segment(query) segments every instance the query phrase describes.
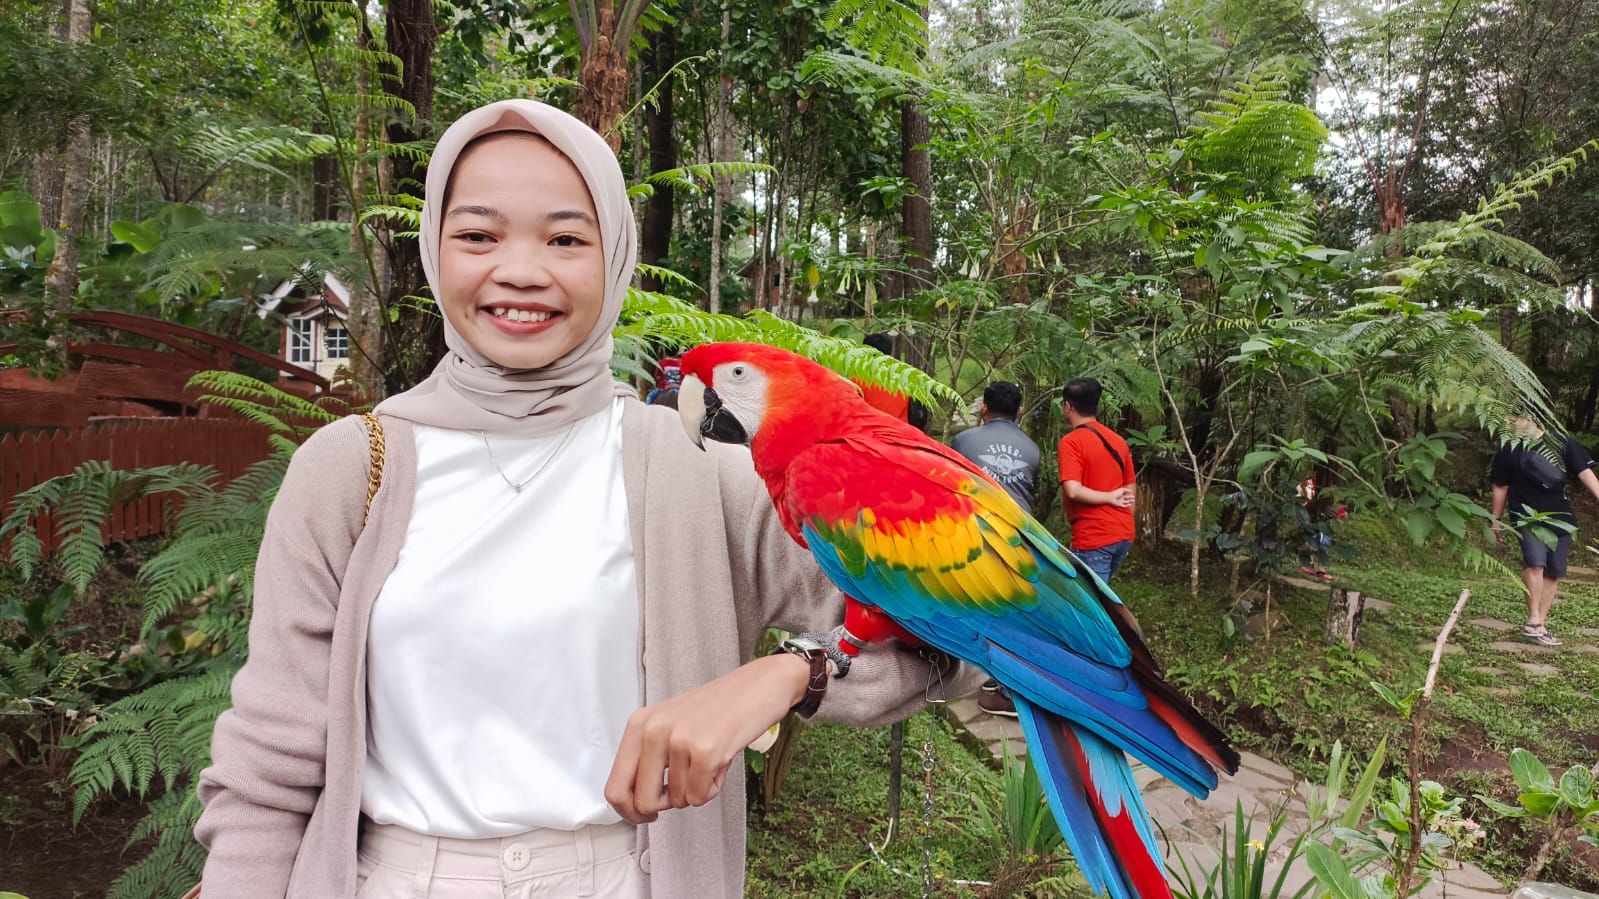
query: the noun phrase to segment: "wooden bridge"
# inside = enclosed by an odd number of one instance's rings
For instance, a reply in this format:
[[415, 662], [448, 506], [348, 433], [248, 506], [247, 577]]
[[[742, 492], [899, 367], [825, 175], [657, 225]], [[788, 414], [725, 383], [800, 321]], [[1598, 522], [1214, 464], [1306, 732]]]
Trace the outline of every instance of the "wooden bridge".
[[[289, 376], [277, 385], [292, 392], [313, 395], [332, 392], [328, 379], [273, 355], [203, 331], [154, 318], [126, 313], [94, 310], [69, 314], [75, 335], [66, 348], [71, 370], [47, 381], [24, 369], [0, 369], [0, 426], [75, 428], [99, 418], [139, 418], [206, 414], [186, 384], [198, 371], [231, 370], [240, 360], [255, 363]], [[16, 343], [0, 343], [0, 356], [17, 351]], [[99, 330], [104, 337], [83, 336]], [[144, 346], [124, 341], [131, 337]]]

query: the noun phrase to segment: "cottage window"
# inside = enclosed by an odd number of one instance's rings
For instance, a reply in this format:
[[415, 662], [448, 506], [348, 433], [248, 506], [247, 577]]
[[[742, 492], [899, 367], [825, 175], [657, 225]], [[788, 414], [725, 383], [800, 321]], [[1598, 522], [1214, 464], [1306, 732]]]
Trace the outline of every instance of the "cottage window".
[[310, 319], [290, 319], [287, 333], [288, 339], [288, 361], [297, 364], [310, 364], [313, 360], [313, 346], [314, 322]]
[[330, 324], [325, 331], [326, 358], [330, 360], [349, 358], [349, 332], [345, 327], [335, 324]]

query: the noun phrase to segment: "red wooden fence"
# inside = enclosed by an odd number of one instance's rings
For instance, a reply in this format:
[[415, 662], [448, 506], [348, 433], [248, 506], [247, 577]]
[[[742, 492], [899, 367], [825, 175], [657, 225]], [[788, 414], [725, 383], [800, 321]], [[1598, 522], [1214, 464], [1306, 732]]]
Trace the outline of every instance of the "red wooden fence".
[[[186, 462], [212, 466], [228, 481], [271, 452], [264, 427], [237, 419], [193, 418], [157, 418], [99, 424], [67, 430], [35, 431], [0, 437], [0, 519], [9, 512], [18, 494], [53, 477], [72, 473], [81, 463], [91, 460], [108, 460], [114, 469], [125, 470]], [[163, 533], [166, 526], [169, 501], [166, 497], [147, 497], [115, 507], [103, 531], [108, 541], [116, 542]], [[49, 515], [35, 519], [47, 559], [56, 549], [55, 526]]]

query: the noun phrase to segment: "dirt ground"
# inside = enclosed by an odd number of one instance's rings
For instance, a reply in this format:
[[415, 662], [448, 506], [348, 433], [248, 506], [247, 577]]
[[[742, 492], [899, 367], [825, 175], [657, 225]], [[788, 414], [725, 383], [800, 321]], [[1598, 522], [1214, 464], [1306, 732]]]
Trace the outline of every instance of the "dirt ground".
[[104, 896], [109, 885], [147, 846], [137, 845], [124, 855], [126, 841], [143, 812], [141, 803], [130, 799], [92, 807], [76, 830], [71, 827], [71, 793], [66, 784], [53, 779], [50, 772], [11, 765], [0, 769], [0, 863], [0, 891], [11, 891], [32, 899], [86, 899]]

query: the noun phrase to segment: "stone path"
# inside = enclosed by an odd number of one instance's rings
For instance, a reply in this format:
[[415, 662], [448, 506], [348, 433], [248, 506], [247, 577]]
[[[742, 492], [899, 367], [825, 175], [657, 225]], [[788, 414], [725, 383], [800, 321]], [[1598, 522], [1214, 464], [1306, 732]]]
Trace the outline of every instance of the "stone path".
[[[1271, 883], [1282, 869], [1289, 844], [1309, 826], [1304, 787], [1290, 770], [1254, 753], [1243, 753], [1239, 773], [1222, 781], [1206, 800], [1198, 800], [1145, 766], [1135, 762], [1133, 770], [1151, 816], [1164, 836], [1161, 842], [1169, 869], [1177, 865], [1175, 853], [1186, 859], [1190, 872], [1216, 865], [1223, 826], [1231, 830], [1237, 804], [1242, 804], [1246, 820], [1250, 818], [1251, 839], [1263, 840], [1272, 810], [1288, 805], [1288, 820], [1268, 859], [1267, 878]], [[1026, 755], [1020, 725], [1015, 719], [992, 716], [979, 709], [974, 695], [949, 703], [952, 716], [998, 758], [1008, 742], [1012, 755]], [[1510, 894], [1497, 880], [1473, 865], [1463, 865], [1418, 895], [1423, 899], [1486, 899]], [[1302, 858], [1290, 868], [1282, 895], [1290, 895], [1312, 878]]]

